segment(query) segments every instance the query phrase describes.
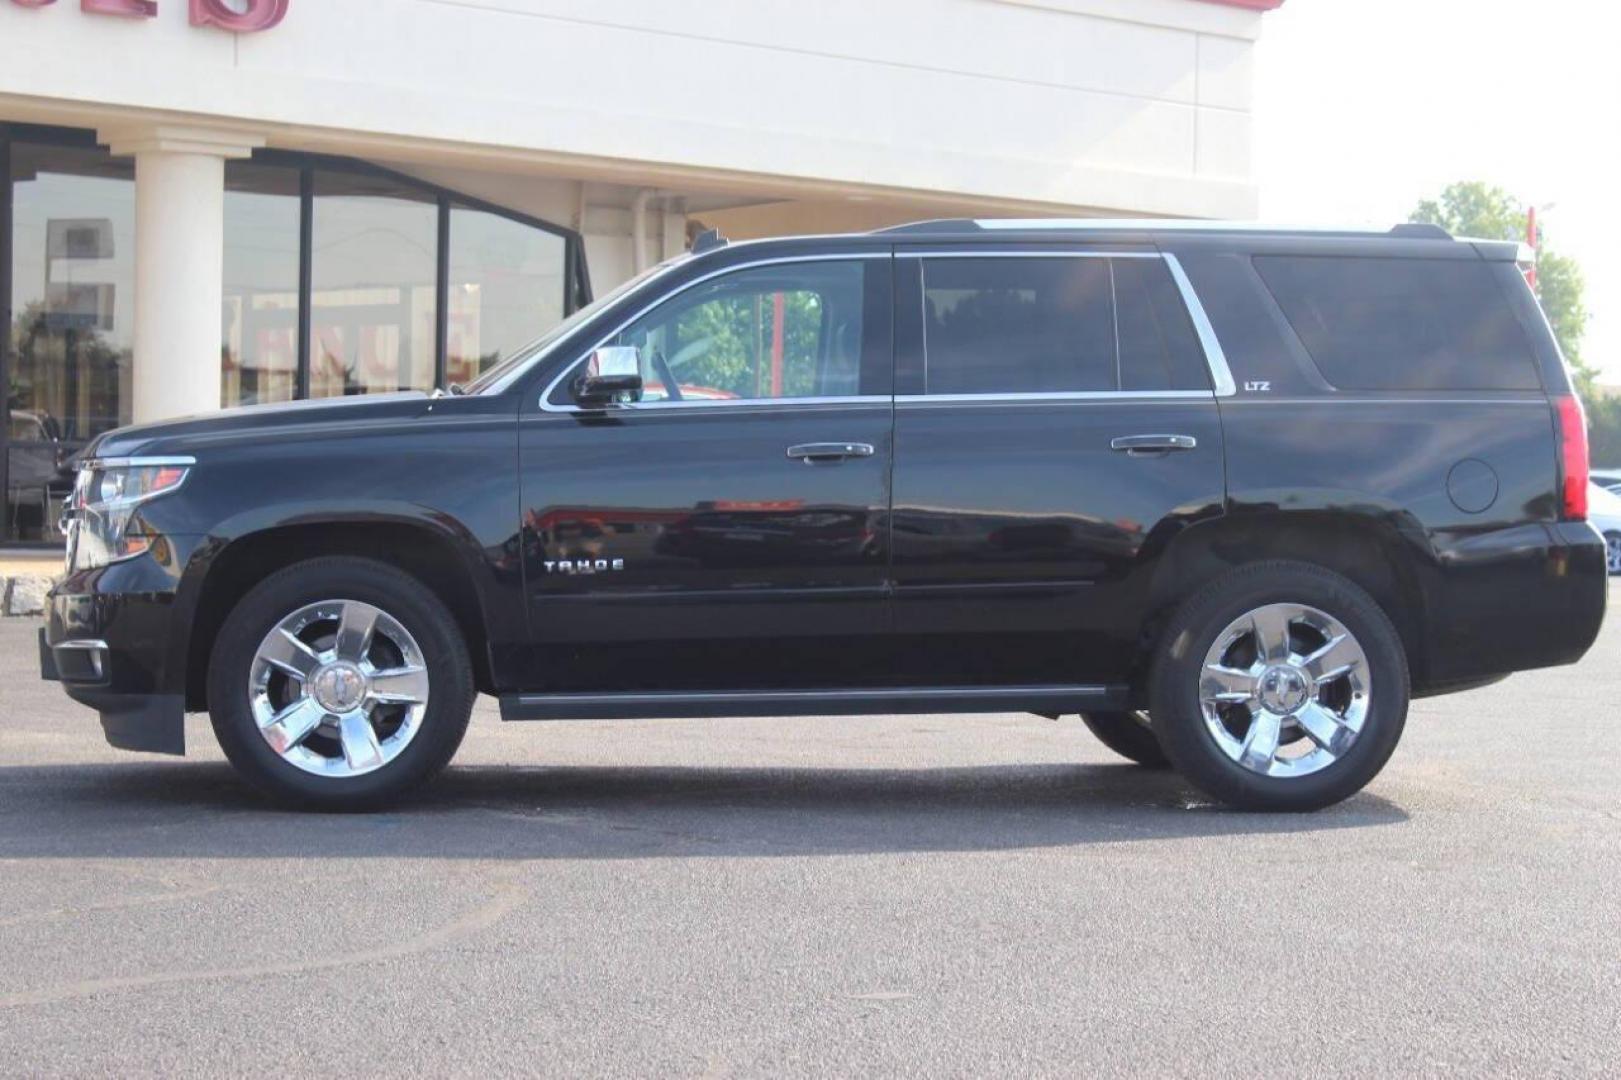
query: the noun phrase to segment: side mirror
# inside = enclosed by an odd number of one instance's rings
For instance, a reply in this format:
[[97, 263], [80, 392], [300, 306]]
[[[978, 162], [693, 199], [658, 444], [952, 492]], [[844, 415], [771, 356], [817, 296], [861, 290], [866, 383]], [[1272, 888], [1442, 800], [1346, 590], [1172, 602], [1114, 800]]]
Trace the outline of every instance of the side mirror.
[[605, 346], [597, 350], [586, 363], [584, 370], [574, 383], [573, 394], [578, 405], [588, 408], [598, 408], [621, 402], [631, 402], [639, 400], [643, 389], [638, 350], [627, 346]]

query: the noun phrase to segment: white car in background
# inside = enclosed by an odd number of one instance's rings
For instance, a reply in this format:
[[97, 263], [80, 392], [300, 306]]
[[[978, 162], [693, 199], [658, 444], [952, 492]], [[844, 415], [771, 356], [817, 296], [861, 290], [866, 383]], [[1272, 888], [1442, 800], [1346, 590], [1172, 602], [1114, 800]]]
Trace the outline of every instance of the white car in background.
[[1596, 483], [1591, 483], [1589, 493], [1588, 520], [1604, 535], [1607, 545], [1608, 568], [1611, 575], [1621, 575], [1621, 495], [1615, 494]]

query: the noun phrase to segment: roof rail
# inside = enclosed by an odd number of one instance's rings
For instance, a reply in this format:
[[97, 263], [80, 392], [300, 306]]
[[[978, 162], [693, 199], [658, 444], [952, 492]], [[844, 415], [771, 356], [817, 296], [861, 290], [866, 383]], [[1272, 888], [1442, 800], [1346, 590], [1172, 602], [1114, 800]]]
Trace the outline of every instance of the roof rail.
[[1260, 234], [1320, 234], [1350, 236], [1388, 236], [1393, 238], [1451, 240], [1451, 236], [1440, 226], [1423, 223], [1400, 223], [1387, 230], [1364, 228], [1310, 225], [1306, 226], [1194, 219], [1114, 219], [1096, 218], [1032, 219], [1009, 218], [1005, 219], [939, 219], [908, 224], [877, 230], [881, 235], [924, 236], [979, 231], [1067, 232], [1099, 231], [1122, 232], [1230, 232]]
[[693, 240], [690, 246], [691, 253], [695, 255], [726, 246], [730, 243], [727, 238], [723, 236], [718, 228], [710, 228], [698, 234]]

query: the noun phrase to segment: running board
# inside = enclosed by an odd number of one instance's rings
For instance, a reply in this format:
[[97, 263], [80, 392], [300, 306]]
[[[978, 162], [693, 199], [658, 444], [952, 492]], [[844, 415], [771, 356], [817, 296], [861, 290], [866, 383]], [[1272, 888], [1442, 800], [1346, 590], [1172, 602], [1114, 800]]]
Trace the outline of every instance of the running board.
[[1065, 685], [922, 687], [768, 691], [565, 693], [508, 694], [500, 698], [502, 720], [557, 720], [892, 714], [1033, 712], [1046, 715], [1127, 708], [1127, 688], [1123, 686]]

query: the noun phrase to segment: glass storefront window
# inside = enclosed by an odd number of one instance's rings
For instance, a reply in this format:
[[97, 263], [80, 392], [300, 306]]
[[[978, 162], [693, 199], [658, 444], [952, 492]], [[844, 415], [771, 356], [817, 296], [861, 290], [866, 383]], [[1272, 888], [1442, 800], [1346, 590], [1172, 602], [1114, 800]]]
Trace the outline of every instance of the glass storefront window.
[[[578, 238], [401, 175], [341, 160], [268, 151], [225, 166], [223, 292], [220, 320], [220, 401], [225, 406], [286, 402], [296, 398], [375, 393], [468, 382], [561, 322], [567, 312], [590, 301]], [[0, 435], [0, 543], [54, 541], [61, 502], [71, 492], [70, 458], [98, 434], [132, 422], [135, 164], [94, 144], [91, 132], [0, 124], [0, 295], [10, 319], [0, 318], [0, 376], [8, 406]]]
[[134, 189], [132, 164], [95, 148], [39, 145], [18, 141], [9, 148], [12, 212], [9, 349], [7, 388], [5, 539], [28, 541], [49, 540], [63, 498], [72, 487], [66, 459], [92, 437], [130, 421], [134, 269]]
[[289, 401], [297, 397], [300, 227], [300, 170], [235, 161], [227, 163], [224, 205], [224, 304], [222, 313], [221, 404], [229, 406]]
[[333, 172], [316, 172], [314, 200], [309, 394], [318, 397], [431, 388], [435, 385], [438, 200], [389, 178]]
[[446, 380], [455, 383], [469, 383], [486, 369], [563, 320], [566, 242], [561, 236], [494, 213], [463, 206], [451, 206], [450, 227]]

